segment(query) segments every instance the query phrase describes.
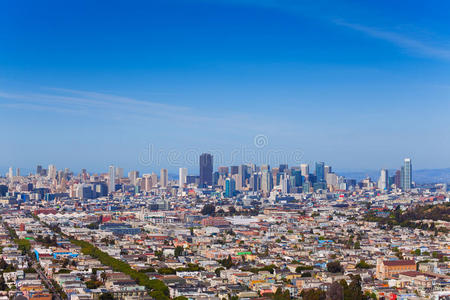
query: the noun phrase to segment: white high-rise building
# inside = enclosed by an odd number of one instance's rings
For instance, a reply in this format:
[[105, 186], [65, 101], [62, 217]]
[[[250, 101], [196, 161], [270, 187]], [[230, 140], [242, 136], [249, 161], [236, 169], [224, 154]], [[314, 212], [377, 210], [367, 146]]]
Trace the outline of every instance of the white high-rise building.
[[273, 186], [273, 182], [272, 175], [267, 169], [265, 169], [262, 171], [261, 180], [261, 189], [265, 195], [268, 195], [271, 191]]
[[280, 180], [281, 189], [281, 193], [284, 195], [289, 193], [290, 191], [290, 187], [289, 180], [290, 176], [286, 174], [282, 174]]
[[12, 180], [14, 175], [13, 174], [13, 167], [10, 167], [8, 171], [8, 177], [11, 181]]
[[124, 176], [124, 172], [123, 168], [117, 167], [116, 170], [116, 175], [118, 179], [122, 179]]
[[128, 176], [132, 185], [136, 185], [136, 181], [139, 176], [139, 172], [137, 171], [132, 171], [128, 173]]
[[152, 184], [153, 187], [157, 186], [158, 182], [158, 177], [156, 173], [152, 172], [151, 176]]
[[115, 180], [116, 176], [115, 172], [116, 170], [114, 165], [110, 165], [109, 167], [109, 171], [108, 176], [109, 174], [108, 183], [108, 193], [111, 193], [115, 191]]
[[144, 191], [148, 192], [151, 191], [152, 187], [153, 187], [152, 178], [151, 174], [143, 174], [142, 179], [143, 179], [143, 183]]
[[179, 187], [182, 188], [186, 185], [187, 181], [187, 178], [188, 172], [187, 168], [179, 168]]
[[48, 168], [48, 173], [47, 175], [48, 179], [55, 179], [57, 174], [57, 171], [55, 166], [53, 165], [49, 165]]
[[388, 190], [389, 188], [389, 184], [388, 171], [385, 169], [381, 169], [380, 176], [378, 182], [378, 188], [381, 190]]
[[331, 173], [331, 172], [326, 175], [326, 181], [327, 185], [330, 185], [334, 187], [338, 186], [338, 177], [335, 173]]
[[403, 187], [402, 185], [403, 190], [408, 191], [412, 188], [412, 166], [411, 159], [409, 158], [405, 158], [404, 160], [403, 185]]
[[327, 177], [327, 174], [332, 173], [332, 167], [327, 165], [325, 165], [324, 168], [324, 178], [326, 181]]
[[305, 177], [308, 177], [309, 173], [309, 165], [307, 164], [302, 164], [300, 165], [301, 171], [301, 175]]
[[163, 168], [164, 169], [161, 169], [160, 179], [160, 183], [161, 187], [165, 187], [164, 188], [168, 186], [168, 170]]

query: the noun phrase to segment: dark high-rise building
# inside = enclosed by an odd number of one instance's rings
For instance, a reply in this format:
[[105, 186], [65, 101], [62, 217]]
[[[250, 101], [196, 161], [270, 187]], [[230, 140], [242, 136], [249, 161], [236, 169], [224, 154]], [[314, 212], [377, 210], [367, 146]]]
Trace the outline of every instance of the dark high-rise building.
[[231, 166], [230, 169], [230, 175], [233, 175], [238, 174], [239, 170], [239, 166]]
[[395, 173], [394, 179], [394, 183], [396, 186], [396, 188], [401, 188], [401, 171], [399, 170], [398, 169]]
[[260, 175], [257, 173], [253, 173], [250, 177], [250, 189], [253, 191], [258, 191], [260, 190], [261, 182], [260, 184], [261, 180]]
[[199, 182], [199, 176], [191, 175], [187, 175], [186, 178], [186, 184], [198, 184]]
[[279, 167], [279, 171], [280, 173], [284, 173], [288, 171], [288, 165], [286, 164], [280, 164]]
[[213, 185], [217, 185], [218, 184], [219, 176], [220, 178], [220, 173], [217, 171], [213, 173]]
[[245, 165], [240, 165], [238, 168], [238, 173], [240, 182], [236, 184], [241, 188], [245, 186], [245, 184], [247, 176], [247, 166]]
[[405, 175], [404, 175], [405, 173], [404, 166], [401, 166], [400, 177], [400, 188], [404, 190], [404, 181]]
[[301, 171], [296, 169], [292, 169], [291, 172], [291, 178], [293, 178], [293, 184], [290, 185], [294, 187], [298, 187], [302, 186], [302, 176]]
[[218, 166], [218, 171], [220, 175], [222, 175], [227, 176], [229, 171], [229, 168], [225, 166], [220, 166], [219, 168]]
[[8, 191], [8, 186], [6, 185], [0, 185], [0, 196], [4, 197], [4, 195], [5, 197]]
[[41, 165], [37, 165], [36, 171], [36, 175], [41, 175], [42, 171], [42, 166]]
[[93, 183], [93, 192], [95, 192], [95, 196], [97, 197], [101, 197], [109, 195], [108, 194], [108, 185], [105, 183], [103, 182]]
[[200, 182], [199, 187], [212, 186], [213, 184], [213, 175], [212, 177], [213, 171], [213, 158], [212, 154], [204, 153], [200, 155], [199, 165], [200, 169]]
[[316, 181], [319, 182], [324, 182], [325, 180], [325, 166], [324, 162], [316, 162], [315, 167], [315, 171]]

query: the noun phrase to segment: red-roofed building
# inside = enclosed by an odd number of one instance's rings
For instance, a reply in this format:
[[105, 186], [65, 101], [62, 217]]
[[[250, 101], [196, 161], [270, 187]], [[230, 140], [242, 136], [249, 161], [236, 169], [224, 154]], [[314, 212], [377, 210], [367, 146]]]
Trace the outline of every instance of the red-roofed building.
[[376, 274], [377, 278], [382, 280], [385, 279], [391, 279], [394, 275], [410, 271], [416, 271], [416, 264], [414, 260], [387, 260], [377, 259], [377, 265]]

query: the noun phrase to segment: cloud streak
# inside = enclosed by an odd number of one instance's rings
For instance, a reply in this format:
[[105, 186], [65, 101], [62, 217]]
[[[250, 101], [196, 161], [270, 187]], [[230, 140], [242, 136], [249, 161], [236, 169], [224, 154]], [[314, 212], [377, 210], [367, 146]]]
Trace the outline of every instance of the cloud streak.
[[412, 53], [437, 59], [445, 60], [450, 61], [450, 49], [447, 49], [428, 45], [422, 41], [416, 40], [394, 32], [385, 31], [375, 28], [353, 23], [349, 23], [341, 20], [335, 20], [334, 23], [341, 26], [363, 33], [371, 37], [382, 40], [391, 43]]
[[[0, 105], [12, 109], [16, 108], [45, 111], [50, 111], [64, 113], [74, 113], [89, 114], [94, 117], [104, 116], [109, 117], [124, 116], [147, 120], [151, 118], [178, 118], [182, 120], [186, 120], [192, 112], [190, 108], [181, 106], [168, 105], [160, 103], [147, 101], [138, 100], [131, 98], [102, 93], [75, 90], [52, 88], [46, 89], [55, 93], [13, 93], [0, 91]], [[196, 117], [197, 121], [202, 118]]]
[[386, 30], [346, 21], [350, 18], [348, 16], [328, 15], [324, 14], [321, 7], [329, 5], [322, 1], [308, 1], [304, 2], [300, 1], [254, 0], [221, 0], [222, 3], [237, 5], [252, 5], [256, 7], [276, 9], [290, 15], [295, 15], [303, 18], [307, 18], [319, 20], [325, 23], [330, 23], [356, 31], [360, 32], [370, 37], [388, 42], [398, 47], [403, 49], [412, 54], [446, 61], [450, 61], [450, 49], [443, 46], [437, 46], [431, 45], [426, 42], [392, 31]]
[[[175, 105], [142, 100], [110, 94], [88, 91], [59, 88], [51, 88], [47, 87], [42, 89], [48, 92], [11, 92], [0, 89], [0, 107], [6, 110], [27, 110], [41, 113], [46, 112], [61, 114], [79, 115], [85, 118], [108, 120], [118, 120], [133, 123], [139, 126], [152, 124], [156, 126], [164, 126], [161, 124], [177, 124], [181, 128], [210, 129], [214, 128], [223, 129], [217, 124], [226, 124], [227, 131], [231, 129], [241, 132], [243, 128], [260, 131], [264, 128], [272, 128], [267, 124], [268, 120], [262, 120], [257, 116], [247, 113], [238, 113], [231, 111], [210, 111], [202, 107], [201, 109], [192, 107]], [[283, 125], [282, 120], [278, 120], [276, 124]], [[290, 128], [289, 124], [284, 124], [286, 128]]]

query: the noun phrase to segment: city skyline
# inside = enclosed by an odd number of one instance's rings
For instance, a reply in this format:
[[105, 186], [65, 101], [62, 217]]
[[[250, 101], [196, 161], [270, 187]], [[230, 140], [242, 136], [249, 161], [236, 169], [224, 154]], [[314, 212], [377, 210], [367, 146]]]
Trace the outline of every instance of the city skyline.
[[[310, 168], [308, 163], [295, 164], [291, 165], [287, 164], [265, 164], [243, 163], [231, 165], [220, 164], [214, 168], [214, 156], [209, 153], [202, 153], [198, 160], [197, 170], [195, 171], [185, 167], [178, 167], [178, 175], [173, 173], [169, 173], [169, 169], [163, 168], [160, 169], [160, 179], [162, 187], [167, 187], [169, 180], [178, 181], [178, 186], [183, 186], [187, 184], [187, 178], [191, 176], [199, 177], [199, 187], [206, 187], [214, 185], [218, 178], [215, 176], [228, 176], [237, 175], [241, 178], [238, 182], [238, 187], [247, 184], [243, 178], [252, 179], [253, 174], [257, 174], [264, 176], [264, 172], [274, 169], [278, 172], [296, 176], [293, 172], [298, 172], [299, 177], [308, 174], [314, 174], [316, 182], [323, 183], [328, 181], [327, 175], [331, 174], [335, 174], [333, 166], [322, 161], [318, 162], [314, 162], [314, 170], [310, 173]], [[100, 172], [90, 171], [85, 168], [81, 169], [81, 173], [66, 167], [59, 169], [51, 163], [46, 170], [42, 165], [36, 165], [35, 171], [28, 172], [27, 174], [22, 174], [23, 169], [17, 168], [9, 167], [4, 177], [10, 179], [14, 177], [29, 176], [44, 176], [52, 180], [63, 174], [70, 174], [81, 176], [86, 180], [85, 175], [97, 175], [106, 174], [107, 178], [108, 190], [115, 190], [114, 182], [109, 178], [129, 178], [133, 184], [141, 173], [144, 178], [150, 179], [150, 185], [154, 184], [158, 177], [154, 170], [149, 171], [150, 173], [140, 170], [129, 170], [128, 176], [125, 176], [126, 172], [121, 166], [109, 165], [107, 172]], [[411, 158], [405, 158], [400, 168], [392, 169], [393, 173], [392, 182], [403, 189], [410, 190], [412, 186], [413, 171]], [[377, 187], [383, 190], [388, 189], [389, 183], [388, 169], [381, 168]], [[350, 175], [349, 179], [362, 179], [360, 178], [352, 178]], [[370, 178], [369, 173], [364, 178]], [[263, 179], [258, 178], [258, 183]], [[249, 182], [250, 185], [257, 184]]]
[[253, 137], [262, 134], [269, 138], [268, 146], [289, 151], [302, 150], [305, 162], [328, 161], [338, 168], [365, 169], [392, 168], [402, 157], [413, 157], [418, 169], [450, 167], [447, 115], [450, 111], [448, 96], [449, 69], [448, 20], [441, 12], [449, 10], [448, 3], [410, 1], [408, 7], [389, 1], [363, 4], [344, 1], [338, 4], [318, 0], [313, 3], [285, 1], [177, 1], [131, 1], [128, 5], [78, 2], [64, 5], [57, 1], [29, 2], [21, 5], [14, 1], [6, 3], [0, 14], [1, 41], [0, 58], [0, 125], [9, 129], [3, 132], [6, 147], [0, 149], [0, 168], [32, 166], [37, 162], [63, 165], [69, 161], [71, 169], [88, 167], [99, 170], [112, 163], [136, 170], [140, 153], [150, 144], [162, 150], [198, 149], [200, 153], [218, 149], [230, 154], [235, 148], [253, 146]]
[[[19, 167], [14, 175], [13, 167], [10, 167], [6, 176], [0, 178], [12, 183], [30, 180], [46, 181], [61, 191], [67, 189], [67, 184], [71, 185], [69, 195], [84, 198], [95, 198], [124, 192], [129, 193], [150, 193], [156, 190], [167, 191], [177, 189], [180, 193], [187, 188], [193, 188], [205, 191], [213, 189], [221, 190], [224, 197], [232, 198], [240, 193], [249, 192], [253, 193], [257, 196], [269, 197], [275, 193], [282, 195], [318, 193], [327, 192], [347, 192], [361, 189], [372, 190], [378, 189], [381, 193], [388, 193], [392, 190], [408, 193], [421, 187], [413, 179], [413, 170], [411, 158], [405, 158], [400, 168], [393, 172], [393, 176], [388, 176], [388, 170], [381, 169], [378, 181], [374, 181], [368, 176], [361, 179], [356, 179], [334, 172], [332, 166], [323, 162], [315, 162], [313, 172], [311, 172], [308, 164], [295, 165], [281, 164], [277, 166], [251, 164], [244, 164], [228, 166], [219, 166], [214, 170], [214, 156], [210, 153], [203, 153], [199, 156], [198, 165], [198, 175], [189, 173], [188, 169], [183, 167], [179, 168], [178, 178], [170, 180], [168, 170], [164, 168], [160, 169], [160, 177], [154, 172], [150, 173], [144, 173], [139, 177], [140, 172], [136, 170], [130, 171], [127, 177], [122, 167], [110, 165], [107, 174], [93, 174], [84, 169], [78, 175], [67, 168], [59, 170], [55, 165], [49, 165], [48, 170], [37, 164], [35, 173], [23, 176]], [[23, 186], [27, 191], [37, 187], [32, 183]], [[1, 188], [7, 191], [9, 187], [5, 185]], [[58, 198], [65, 194], [57, 194]], [[38, 182], [38, 186], [43, 184]], [[38, 187], [35, 191], [40, 191]], [[434, 183], [447, 185], [443, 183]]]

